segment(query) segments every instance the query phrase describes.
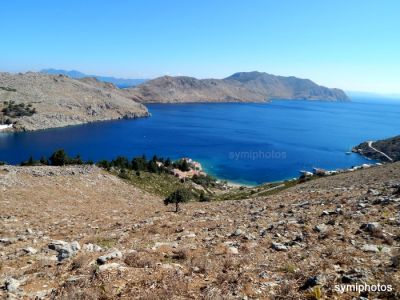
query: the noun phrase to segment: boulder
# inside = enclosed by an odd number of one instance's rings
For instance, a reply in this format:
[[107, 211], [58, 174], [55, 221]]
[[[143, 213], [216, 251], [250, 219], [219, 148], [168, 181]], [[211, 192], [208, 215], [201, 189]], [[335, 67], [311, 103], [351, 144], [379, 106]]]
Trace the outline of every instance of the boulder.
[[5, 280], [4, 285], [5, 290], [11, 293], [13, 293], [17, 292], [21, 283], [18, 280], [11, 277], [9, 277]]
[[105, 264], [106, 262], [115, 258], [121, 258], [122, 256], [122, 254], [120, 250], [114, 249], [114, 250], [104, 255], [97, 258], [97, 263], [101, 265]]
[[271, 245], [272, 249], [273, 249], [277, 251], [288, 251], [288, 247], [280, 243], [278, 243], [272, 242], [272, 247]]
[[71, 257], [75, 256], [78, 251], [80, 250], [80, 246], [78, 242], [74, 241], [70, 243], [64, 241], [56, 240], [54, 241], [53, 241], [48, 245], [49, 249], [57, 251], [58, 253], [57, 257], [58, 261], [62, 261]]

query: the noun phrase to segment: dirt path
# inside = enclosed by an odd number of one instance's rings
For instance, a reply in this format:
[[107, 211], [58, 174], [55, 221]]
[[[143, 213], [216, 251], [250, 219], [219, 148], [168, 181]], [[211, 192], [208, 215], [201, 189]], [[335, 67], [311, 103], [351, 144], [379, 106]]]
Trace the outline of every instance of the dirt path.
[[386, 157], [389, 161], [393, 162], [393, 159], [386, 154], [384, 152], [380, 151], [372, 146], [373, 141], [368, 141], [368, 146], [375, 151], [381, 154]]

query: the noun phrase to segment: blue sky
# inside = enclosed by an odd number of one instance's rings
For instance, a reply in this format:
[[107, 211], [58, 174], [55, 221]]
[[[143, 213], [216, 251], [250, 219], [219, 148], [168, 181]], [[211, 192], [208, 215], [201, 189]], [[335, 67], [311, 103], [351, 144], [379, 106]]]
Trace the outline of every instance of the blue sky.
[[48, 68], [76, 69], [89, 74], [108, 75], [133, 78], [150, 78], [166, 74], [223, 78], [235, 72], [257, 70], [280, 75], [291, 75], [308, 78], [325, 85], [349, 90], [370, 91], [386, 93], [400, 93], [400, 0], [297, 1], [281, 0], [240, 1], [178, 0], [151, 1], [53, 0], [2, 1], [0, 13], [0, 71], [15, 72]]

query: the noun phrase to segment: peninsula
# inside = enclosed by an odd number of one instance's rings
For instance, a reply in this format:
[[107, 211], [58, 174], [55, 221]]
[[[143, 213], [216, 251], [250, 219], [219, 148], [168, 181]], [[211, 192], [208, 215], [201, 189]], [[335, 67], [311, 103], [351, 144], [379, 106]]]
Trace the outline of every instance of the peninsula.
[[88, 82], [81, 81], [61, 75], [50, 75], [31, 72], [16, 74], [0, 73], [0, 123], [13, 124], [14, 130], [28, 131], [82, 124], [90, 122], [126, 118], [145, 117], [149, 115], [147, 108], [141, 104], [135, 102], [112, 90], [106, 90], [99, 86], [92, 85]]

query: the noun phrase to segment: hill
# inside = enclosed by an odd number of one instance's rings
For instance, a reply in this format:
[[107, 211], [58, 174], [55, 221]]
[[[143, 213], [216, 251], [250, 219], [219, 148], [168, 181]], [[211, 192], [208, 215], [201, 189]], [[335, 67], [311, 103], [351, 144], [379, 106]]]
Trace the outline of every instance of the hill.
[[400, 161], [400, 136], [395, 137], [386, 139], [372, 142], [372, 141], [362, 143], [357, 146], [353, 148], [353, 151], [361, 154], [362, 155], [372, 159], [386, 161]]
[[237, 73], [224, 79], [198, 79], [191, 77], [179, 76], [177, 77], [165, 76], [148, 81], [136, 87], [125, 89], [124, 92], [129, 97], [139, 102], [145, 103], [154, 102], [164, 103], [197, 102], [261, 102], [273, 99], [317, 100], [330, 101], [349, 101], [349, 99], [343, 91], [338, 89], [330, 89], [316, 84], [310, 80], [293, 77], [289, 77], [277, 76], [265, 73], [257, 72], [243, 72]]
[[148, 116], [148, 111], [143, 105], [135, 102], [110, 89], [106, 90], [100, 86], [70, 78], [63, 75], [51, 75], [29, 72], [21, 74], [0, 73], [0, 111], [0, 121], [15, 123], [13, 127], [19, 130], [34, 130], [80, 124], [89, 122], [125, 118], [132, 118]]
[[272, 195], [254, 195], [249, 198], [235, 201], [191, 202], [183, 205], [181, 213], [174, 213], [171, 208], [163, 205], [163, 199], [96, 167], [84, 166], [52, 167], [0, 167], [0, 225], [2, 229], [0, 235], [0, 298], [54, 299], [201, 299], [229, 299], [358, 299], [361, 295], [356, 291], [339, 291], [347, 285], [386, 285], [386, 290], [368, 293], [378, 299], [399, 299], [400, 283], [399, 261], [400, 231], [399, 205], [400, 175], [400, 162], [304, 182]]
[[120, 88], [124, 88], [131, 87], [138, 85], [148, 80], [146, 79], [133, 79], [119, 78], [108, 76], [90, 75], [74, 70], [66, 71], [68, 70], [57, 69], [53, 69], [49, 68], [51, 69], [44, 69], [40, 71], [42, 73], [56, 75], [61, 74], [70, 77], [70, 78], [79, 79], [87, 77], [93, 77], [100, 81], [105, 82], [111, 83]]

